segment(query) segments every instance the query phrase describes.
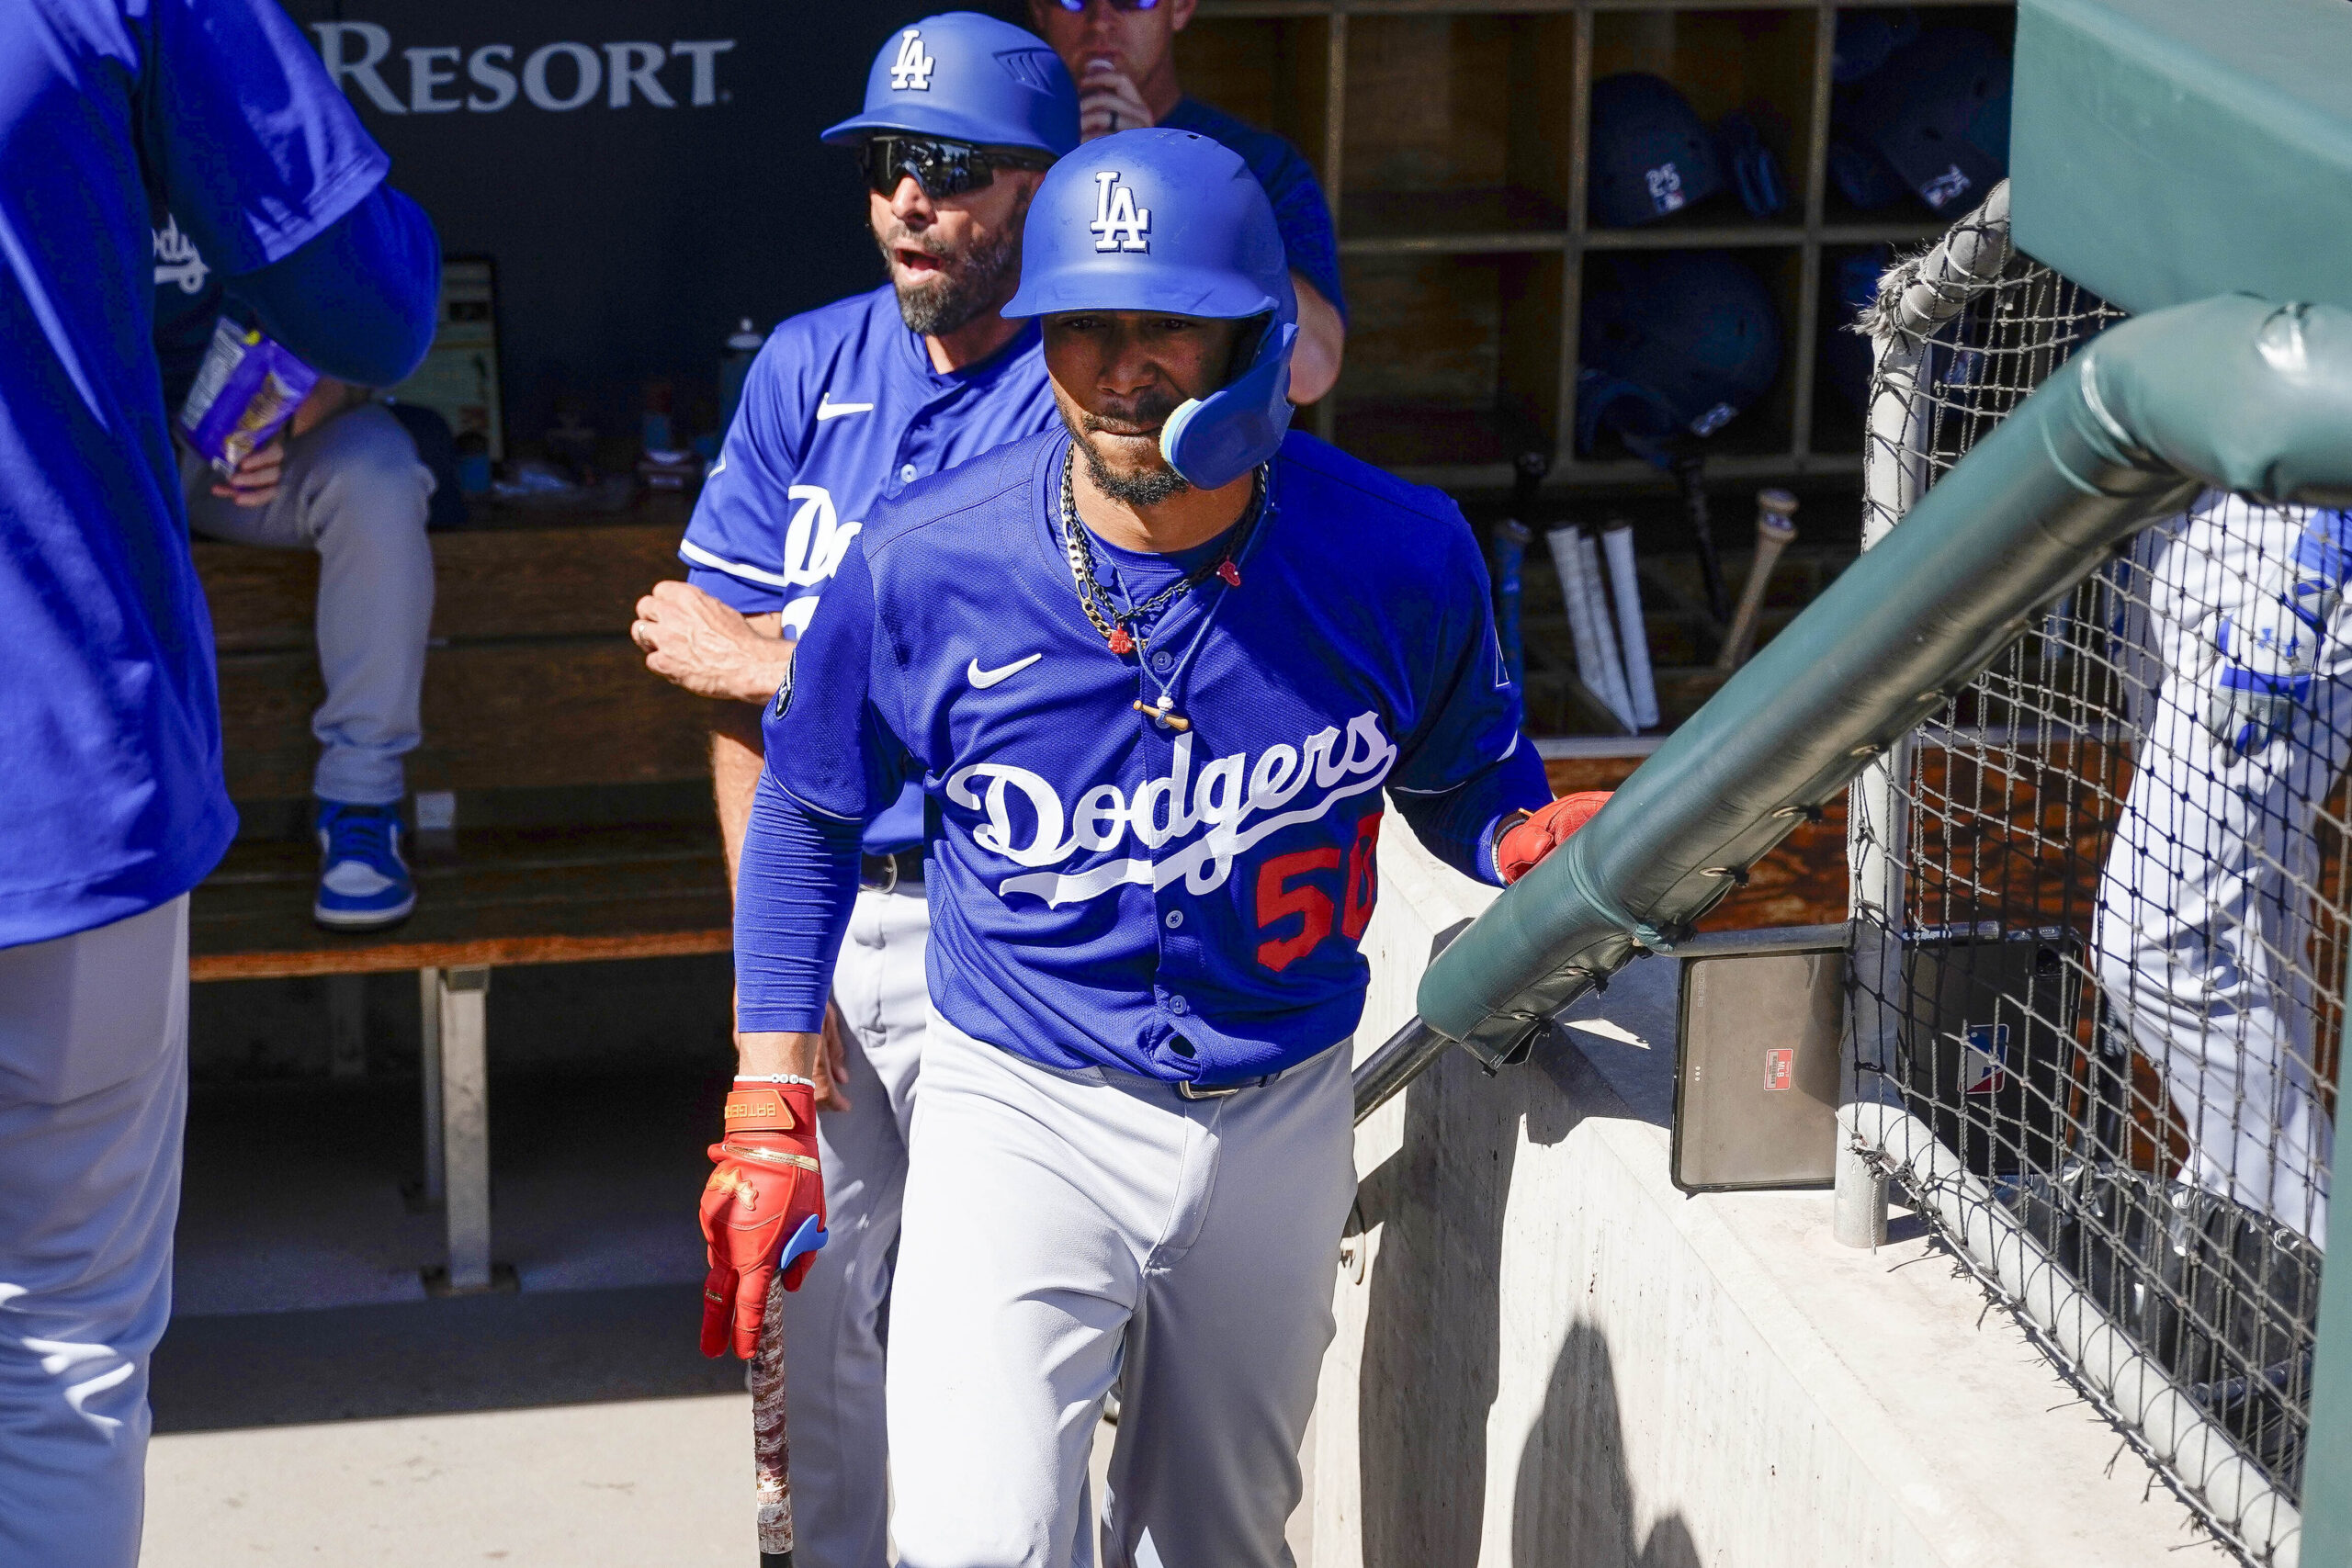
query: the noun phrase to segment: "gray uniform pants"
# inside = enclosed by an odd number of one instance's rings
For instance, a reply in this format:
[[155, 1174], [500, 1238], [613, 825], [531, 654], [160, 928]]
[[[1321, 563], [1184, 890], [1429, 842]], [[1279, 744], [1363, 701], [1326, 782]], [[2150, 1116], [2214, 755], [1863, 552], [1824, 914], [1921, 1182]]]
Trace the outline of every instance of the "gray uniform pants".
[[1284, 1525], [1302, 1495], [1299, 1452], [1334, 1324], [1331, 1305], [1341, 1232], [1355, 1191], [1349, 1050], [1338, 1045], [1268, 1083], [1225, 1098], [1186, 1100], [1170, 1085], [1100, 1068], [1052, 1071], [977, 1040], [933, 1014], [925, 1041], [890, 1328], [888, 1385], [896, 1538], [903, 1568], [1081, 1568], [1096, 1560], [1086, 1531], [1088, 1461], [1104, 1396], [1117, 1380], [1125, 1391], [1100, 1538], [1104, 1568], [1292, 1568]]
[[66, 938], [0, 950], [0, 1564], [65, 1568], [132, 1568], [141, 1552], [149, 1358], [170, 1317], [172, 1243], [179, 1197], [187, 1090], [187, 899], [184, 896], [145, 913]]
[[281, 488], [266, 506], [243, 509], [209, 492], [215, 477], [198, 459], [182, 451], [182, 479], [193, 531], [214, 539], [277, 547], [315, 549], [322, 558], [315, 632], [326, 698], [313, 716], [312, 729], [322, 749], [313, 782], [318, 797], [352, 804], [390, 805], [405, 795], [403, 758], [421, 739], [420, 694], [434, 596], [433, 561], [424, 526], [435, 481], [404, 428], [385, 407], [367, 402], [288, 442]]
[[849, 1111], [820, 1114], [817, 1132], [827, 1194], [829, 1238], [797, 1292], [785, 1294], [786, 1371], [797, 1563], [806, 1568], [886, 1568], [888, 1511], [883, 1328], [909, 1160], [909, 1133], [928, 1007], [925, 964], [930, 922], [922, 887], [860, 892], [835, 972], [833, 998], [848, 1026]]

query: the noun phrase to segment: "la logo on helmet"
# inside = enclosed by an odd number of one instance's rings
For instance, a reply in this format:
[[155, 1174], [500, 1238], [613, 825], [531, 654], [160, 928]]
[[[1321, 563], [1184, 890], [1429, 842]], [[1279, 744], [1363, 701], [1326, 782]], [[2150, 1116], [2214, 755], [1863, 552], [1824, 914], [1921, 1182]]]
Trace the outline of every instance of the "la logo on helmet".
[[899, 50], [890, 72], [891, 86], [894, 91], [928, 90], [935, 59], [924, 52], [919, 29], [910, 28], [902, 34]]
[[1095, 236], [1095, 249], [1099, 252], [1148, 252], [1150, 209], [1137, 207], [1132, 188], [1123, 183], [1117, 171], [1100, 171], [1094, 175], [1098, 187], [1097, 212], [1091, 227]]

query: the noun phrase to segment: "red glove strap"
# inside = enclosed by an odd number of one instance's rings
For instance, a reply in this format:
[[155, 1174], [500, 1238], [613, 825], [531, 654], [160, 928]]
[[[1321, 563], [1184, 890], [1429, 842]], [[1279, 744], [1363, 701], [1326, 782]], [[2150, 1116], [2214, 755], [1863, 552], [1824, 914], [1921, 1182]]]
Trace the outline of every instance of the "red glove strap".
[[[813, 1116], [813, 1089], [800, 1085], [737, 1086], [726, 1098], [723, 1115], [726, 1135], [752, 1132], [796, 1132], [808, 1128]], [[800, 1109], [796, 1114], [795, 1097]]]
[[1506, 831], [1497, 840], [1497, 866], [1505, 886], [1512, 885], [1578, 830], [1606, 804], [1611, 791], [1585, 791], [1558, 797]]

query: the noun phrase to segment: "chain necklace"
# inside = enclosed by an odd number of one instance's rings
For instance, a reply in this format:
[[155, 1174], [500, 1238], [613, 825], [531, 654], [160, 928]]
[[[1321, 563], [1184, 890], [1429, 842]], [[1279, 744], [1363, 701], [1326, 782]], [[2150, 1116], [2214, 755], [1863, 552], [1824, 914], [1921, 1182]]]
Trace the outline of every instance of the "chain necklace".
[[[1102, 588], [1095, 575], [1092, 547], [1075, 509], [1073, 475], [1075, 446], [1066, 452], [1059, 497], [1060, 525], [1080, 609], [1114, 655], [1123, 659], [1148, 649], [1150, 638], [1139, 626], [1174, 601], [1214, 576], [1235, 589], [1242, 581], [1236, 559], [1263, 513], [1266, 476], [1262, 464], [1254, 475], [1251, 502], [1240, 524], [1229, 532], [1226, 546], [1216, 558], [1143, 602], [1120, 607]], [[1175, 712], [1169, 688], [1174, 684], [1172, 676], [1157, 707], [1138, 700], [1131, 705], [1166, 728], [1188, 730], [1190, 721]], [[1187, 666], [1201, 639], [1198, 634], [1179, 668]]]

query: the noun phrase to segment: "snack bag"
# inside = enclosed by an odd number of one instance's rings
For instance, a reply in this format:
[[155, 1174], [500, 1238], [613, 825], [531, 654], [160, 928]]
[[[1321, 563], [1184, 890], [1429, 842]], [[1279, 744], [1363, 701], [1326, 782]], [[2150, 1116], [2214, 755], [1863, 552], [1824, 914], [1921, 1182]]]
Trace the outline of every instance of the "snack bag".
[[318, 381], [320, 376], [275, 342], [224, 317], [218, 324], [206, 356], [176, 422], [181, 435], [218, 473], [230, 476], [245, 457], [275, 438]]

